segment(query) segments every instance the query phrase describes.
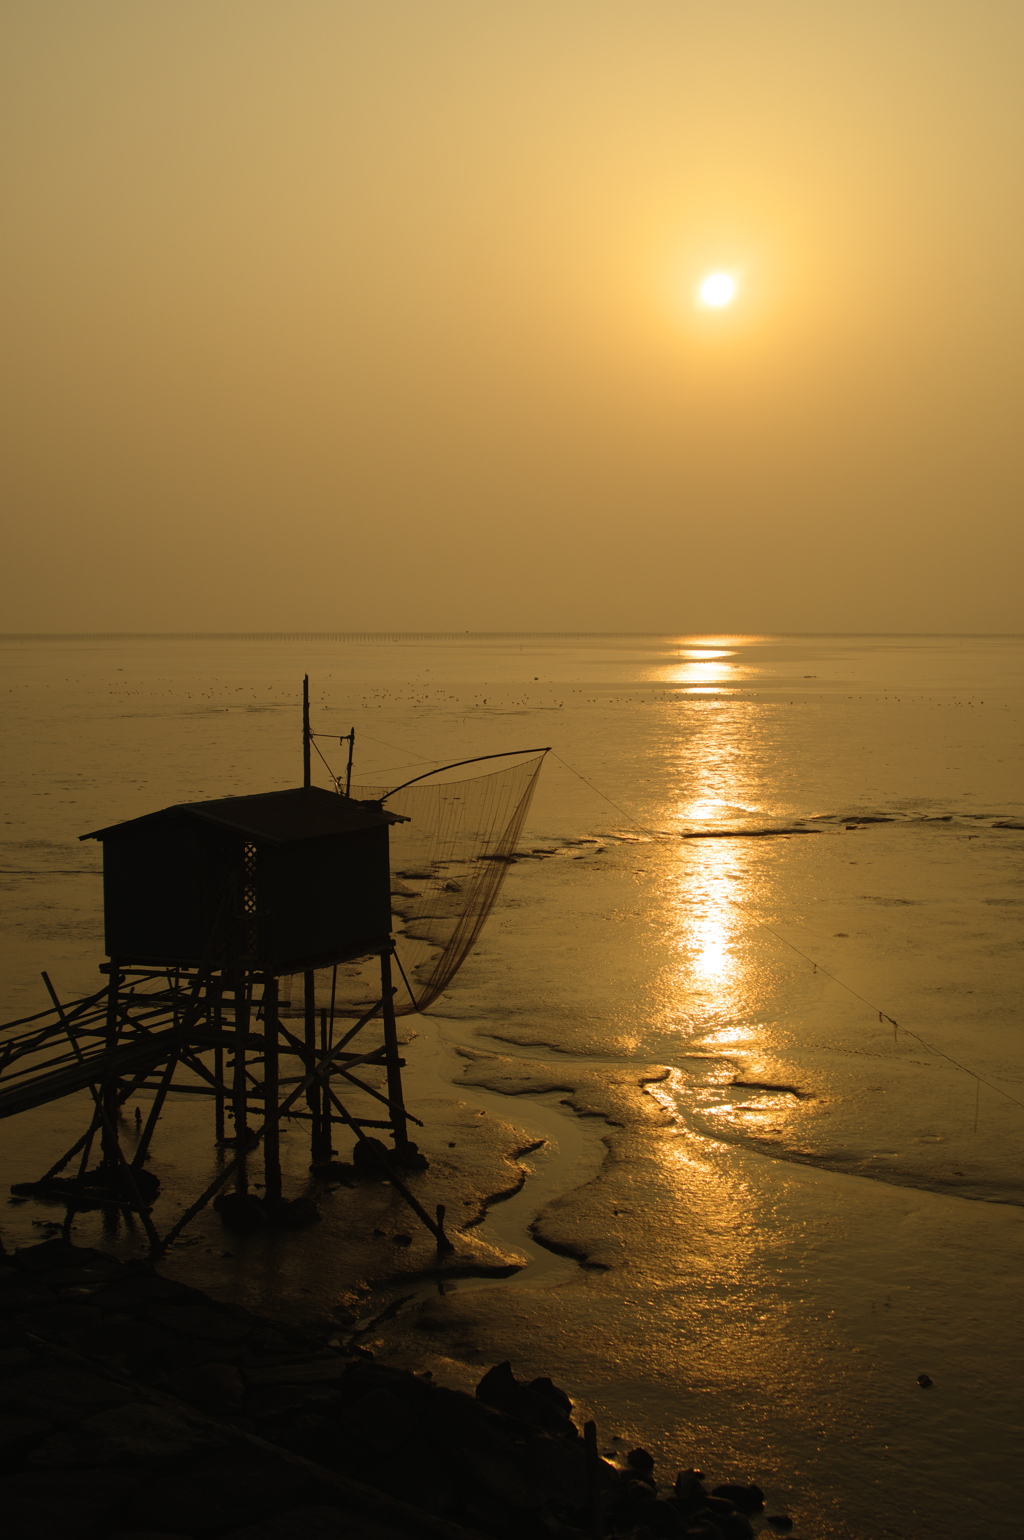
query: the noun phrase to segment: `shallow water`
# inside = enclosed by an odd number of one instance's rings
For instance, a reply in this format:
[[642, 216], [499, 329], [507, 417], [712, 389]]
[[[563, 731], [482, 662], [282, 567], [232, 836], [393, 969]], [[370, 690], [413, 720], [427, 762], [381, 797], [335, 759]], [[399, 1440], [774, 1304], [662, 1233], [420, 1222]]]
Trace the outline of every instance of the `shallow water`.
[[[548, 1142], [534, 1181], [481, 1228], [499, 1242], [522, 1243], [527, 1222], [563, 1186], [577, 1189], [571, 1223], [592, 1229], [616, 1262], [606, 1274], [540, 1258], [513, 1283], [462, 1287], [481, 1317], [480, 1342], [563, 1378], [602, 1418], [679, 1454], [697, 1426], [704, 1460], [721, 1448], [740, 1474], [770, 1468], [822, 1535], [962, 1533], [964, 1513], [935, 1496], [950, 1468], [967, 1490], [984, 1470], [987, 1533], [1011, 1534], [1008, 1468], [1020, 1406], [1010, 1367], [1018, 1326], [1024, 1121], [1020, 922], [1024, 898], [1024, 828], [1024, 800], [1019, 771], [1024, 730], [1024, 640], [1017, 638], [682, 637], [17, 641], [3, 643], [8, 728], [4, 750], [5, 1017], [41, 1008], [40, 967], [69, 995], [95, 987], [102, 950], [98, 849], [77, 834], [177, 801], [285, 786], [299, 780], [298, 692], [309, 670], [319, 729], [356, 732], [357, 780], [399, 782], [426, 761], [552, 743], [523, 845], [557, 852], [515, 865], [478, 947], [410, 1051], [410, 1085], [456, 1070], [451, 1045], [561, 1065], [582, 1083], [597, 1064], [633, 1080], [660, 1065], [655, 1122], [627, 1103], [620, 1135], [548, 1098], [477, 1090]], [[77, 1126], [69, 1104], [2, 1130], [9, 1166], [46, 1162], [61, 1123]], [[171, 1162], [186, 1180], [194, 1134], [185, 1120]], [[7, 1240], [32, 1232], [30, 1204], [8, 1212]], [[607, 1137], [606, 1185], [591, 1180]], [[923, 1369], [937, 1382], [925, 1397], [915, 1383]], [[698, 1397], [683, 1416], [679, 1386]], [[315, 1237], [301, 1244], [319, 1269]]]

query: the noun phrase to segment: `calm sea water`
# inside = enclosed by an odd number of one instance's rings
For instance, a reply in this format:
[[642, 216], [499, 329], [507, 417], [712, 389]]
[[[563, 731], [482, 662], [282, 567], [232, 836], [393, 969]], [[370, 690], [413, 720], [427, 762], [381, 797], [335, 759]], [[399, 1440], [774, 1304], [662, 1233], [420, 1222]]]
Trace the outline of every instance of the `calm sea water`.
[[[495, 1347], [513, 1319], [550, 1372], [645, 1439], [674, 1447], [697, 1426], [739, 1464], [797, 1474], [817, 1534], [962, 1534], [962, 1515], [934, 1496], [952, 1468], [994, 1536], [1014, 1534], [1007, 1477], [1021, 1405], [1009, 1361], [1018, 1338], [1024, 1108], [1020, 925], [1024, 901], [1024, 639], [984, 637], [342, 637], [5, 640], [3, 1015], [41, 1008], [40, 968], [68, 995], [95, 987], [102, 945], [97, 849], [76, 835], [177, 801], [288, 786], [300, 780], [299, 692], [309, 671], [318, 731], [356, 732], [356, 778], [368, 784], [404, 781], [432, 761], [552, 744], [523, 845], [558, 853], [516, 864], [477, 951], [433, 1013], [439, 1033], [506, 1059], [668, 1070], [657, 1097], [689, 1153], [654, 1173], [664, 1196], [637, 1234], [628, 1213], [653, 1175], [613, 1147], [619, 1207], [602, 1209], [605, 1242], [620, 1241], [634, 1261], [599, 1277], [537, 1276], [473, 1293]], [[44, 1115], [4, 1140], [13, 1180], [25, 1173], [54, 1134]], [[31, 1205], [10, 1211], [7, 1239], [31, 1233]], [[930, 1400], [915, 1385], [921, 1369], [937, 1379]], [[679, 1397], [700, 1381], [700, 1414]], [[549, 1139], [552, 1098], [535, 1100]], [[543, 1180], [557, 1191], [557, 1159]]]

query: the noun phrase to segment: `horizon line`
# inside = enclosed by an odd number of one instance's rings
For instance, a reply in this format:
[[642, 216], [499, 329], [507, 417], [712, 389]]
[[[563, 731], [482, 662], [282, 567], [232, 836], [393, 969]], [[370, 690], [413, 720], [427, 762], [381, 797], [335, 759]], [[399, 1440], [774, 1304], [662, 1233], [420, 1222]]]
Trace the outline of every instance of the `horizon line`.
[[0, 643], [25, 642], [206, 641], [375, 641], [550, 640], [687, 637], [812, 638], [837, 637], [862, 639], [891, 638], [1015, 639], [1024, 637], [1024, 632], [886, 631], [855, 632], [829, 631], [739, 631], [726, 629], [701, 631], [676, 629], [635, 631], [394, 631], [292, 631], [270, 632], [248, 631], [212, 632], [207, 631], [41, 632], [0, 633]]

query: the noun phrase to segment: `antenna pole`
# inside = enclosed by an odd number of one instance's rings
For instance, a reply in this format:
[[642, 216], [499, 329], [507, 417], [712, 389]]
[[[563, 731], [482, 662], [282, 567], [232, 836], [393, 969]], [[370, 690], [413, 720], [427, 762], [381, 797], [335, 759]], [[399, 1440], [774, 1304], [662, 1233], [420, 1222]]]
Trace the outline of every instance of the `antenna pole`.
[[309, 705], [309, 677], [307, 673], [303, 680], [303, 785], [305, 789], [311, 787], [311, 739]]
[[351, 786], [354, 749], [354, 726], [348, 736], [348, 753], [346, 774], [345, 795], [349, 797]]

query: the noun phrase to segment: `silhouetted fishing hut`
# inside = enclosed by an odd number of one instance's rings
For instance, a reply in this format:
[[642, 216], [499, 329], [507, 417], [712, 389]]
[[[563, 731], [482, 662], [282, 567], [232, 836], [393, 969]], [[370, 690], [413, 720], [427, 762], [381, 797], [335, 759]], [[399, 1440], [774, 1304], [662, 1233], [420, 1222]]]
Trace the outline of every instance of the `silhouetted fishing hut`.
[[[109, 959], [108, 1047], [116, 1061], [123, 1025], [137, 1017], [139, 1004], [158, 1003], [146, 986], [166, 980], [177, 1024], [164, 1048], [168, 1067], [157, 1081], [136, 1078], [133, 1087], [157, 1092], [149, 1121], [154, 1123], [178, 1062], [197, 1070], [215, 1102], [218, 1136], [235, 1147], [235, 1219], [254, 1207], [248, 1188], [246, 1152], [257, 1139], [262, 1143], [265, 1180], [264, 1218], [288, 1218], [281, 1197], [279, 1125], [282, 1116], [310, 1118], [313, 1162], [331, 1159], [331, 1124], [340, 1119], [363, 1142], [368, 1128], [389, 1130], [399, 1164], [409, 1149], [393, 1003], [389, 828], [404, 819], [380, 806], [307, 785], [282, 791], [177, 805], [81, 836], [103, 843], [106, 947]], [[380, 958], [380, 999], [338, 1046], [333, 1043], [333, 1020], [317, 1022], [313, 972], [374, 954]], [[117, 1113], [123, 1085], [114, 1065], [104, 1078], [101, 1139], [108, 1167], [117, 1159]], [[280, 1016], [279, 979], [301, 974], [304, 982], [304, 1029], [301, 1040], [287, 1030]], [[381, 1103], [386, 1117], [354, 1117], [340, 1101], [330, 1081], [338, 1073]], [[294, 1091], [282, 1101], [281, 1053], [297, 1055], [308, 1111], [297, 1110]], [[372, 1053], [344, 1050], [357, 1031], [379, 1012], [384, 1025], [384, 1045]], [[351, 1076], [354, 1065], [385, 1067], [386, 1095]], [[225, 1140], [225, 1108], [234, 1121], [233, 1139]], [[263, 1118], [257, 1136], [250, 1127], [254, 1108]], [[212, 1073], [198, 1055], [213, 1047]]]
[[113, 965], [156, 965], [162, 968], [255, 969], [272, 977], [325, 967], [387, 946], [391, 927], [388, 827], [404, 820], [378, 805], [356, 802], [325, 789], [309, 787], [177, 805], [81, 836], [103, 842], [106, 951]]
[[[313, 1168], [332, 1160], [332, 1129], [344, 1124], [373, 1174], [389, 1179], [443, 1246], [442, 1224], [426, 1214], [398, 1175], [403, 1165], [423, 1165], [408, 1135], [396, 1028], [392, 976], [389, 828], [407, 820], [372, 801], [359, 801], [309, 785], [289, 790], [173, 806], [80, 836], [102, 842], [108, 985], [91, 997], [64, 1006], [44, 974], [59, 1023], [36, 1026], [50, 1012], [9, 1027], [25, 1029], [10, 1039], [0, 1071], [0, 1116], [10, 1116], [84, 1089], [91, 1091], [95, 1110], [88, 1130], [42, 1179], [17, 1189], [24, 1195], [67, 1198], [66, 1231], [78, 1205], [103, 1205], [137, 1212], [155, 1252], [163, 1249], [214, 1196], [226, 1220], [244, 1224], [299, 1222], [310, 1206], [282, 1199], [279, 1132], [282, 1119], [309, 1120]], [[234, 1155], [165, 1236], [158, 1237], [150, 1213], [159, 1183], [143, 1166], [167, 1096], [171, 1091], [213, 1100], [215, 1137]], [[314, 970], [379, 958], [380, 994], [336, 1040], [334, 1009], [317, 1008]], [[301, 976], [303, 997], [301, 1037], [282, 1018], [281, 977]], [[153, 1092], [148, 1115], [127, 1155], [123, 1109], [129, 1098]], [[249, 1167], [258, 1146], [263, 1153], [263, 1198], [251, 1191]], [[377, 1019], [384, 1041], [368, 1042], [364, 1030]], [[70, 1180], [58, 1174], [79, 1154], [78, 1177]], [[99, 1167], [88, 1169], [96, 1138], [103, 1152]], [[390, 1152], [374, 1137], [379, 1130], [391, 1134]], [[376, 1072], [383, 1071], [383, 1088], [367, 1082]]]
[[[331, 771], [310, 726], [308, 680], [303, 683], [303, 786], [285, 790], [174, 805], [82, 835], [103, 847], [107, 982], [93, 994], [65, 1003], [44, 973], [50, 1008], [0, 1026], [0, 1120], [88, 1091], [93, 1113], [82, 1135], [41, 1178], [11, 1188], [16, 1195], [64, 1203], [66, 1236], [78, 1207], [137, 1213], [157, 1255], [211, 1199], [228, 1223], [289, 1224], [316, 1213], [306, 1199], [282, 1199], [281, 1122], [309, 1121], [311, 1170], [334, 1174], [332, 1135], [342, 1125], [355, 1139], [353, 1162], [364, 1174], [388, 1180], [445, 1249], [442, 1208], [432, 1219], [403, 1181], [402, 1170], [423, 1170], [425, 1162], [408, 1136], [408, 1123], [420, 1124], [404, 1106], [391, 961], [395, 957], [406, 996], [401, 1009], [423, 1010], [446, 988], [466, 957], [501, 888], [546, 750], [514, 751], [515, 765], [466, 782], [425, 785], [432, 777], [478, 761], [458, 761], [393, 788], [351, 788], [354, 730], [333, 740], [349, 747], [344, 777]], [[160, 1183], [144, 1164], [170, 1094], [208, 1100], [218, 1153], [214, 1178], [161, 1237], [152, 1215]], [[393, 886], [389, 835], [397, 824], [406, 845], [398, 887]], [[311, 786], [311, 756], [314, 748], [334, 780], [334, 791]], [[398, 895], [408, 970], [396, 956], [393, 894]], [[251, 1166], [262, 1149], [263, 1197]], [[402, 800], [405, 813], [384, 806], [392, 797]], [[137, 1098], [134, 1129], [124, 1113]], [[89, 1165], [97, 1141], [102, 1158]]]

